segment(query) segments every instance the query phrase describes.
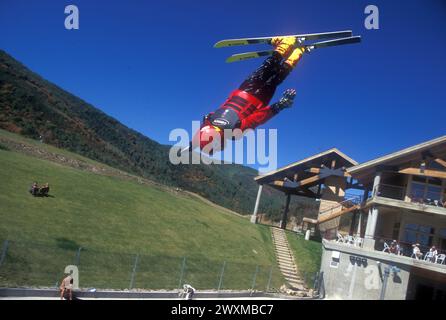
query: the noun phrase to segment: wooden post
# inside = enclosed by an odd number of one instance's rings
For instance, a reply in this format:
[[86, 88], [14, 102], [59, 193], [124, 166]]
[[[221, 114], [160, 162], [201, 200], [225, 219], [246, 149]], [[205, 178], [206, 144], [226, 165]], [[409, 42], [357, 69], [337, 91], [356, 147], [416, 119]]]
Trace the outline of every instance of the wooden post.
[[285, 208], [283, 213], [281, 222], [280, 224], [280, 228], [282, 229], [286, 229], [287, 222], [288, 210], [289, 212], [290, 196], [292, 195], [288, 194], [287, 193]]
[[354, 235], [354, 231], [357, 218], [358, 212], [356, 209], [353, 213], [351, 222], [350, 226], [349, 235], [352, 236]]

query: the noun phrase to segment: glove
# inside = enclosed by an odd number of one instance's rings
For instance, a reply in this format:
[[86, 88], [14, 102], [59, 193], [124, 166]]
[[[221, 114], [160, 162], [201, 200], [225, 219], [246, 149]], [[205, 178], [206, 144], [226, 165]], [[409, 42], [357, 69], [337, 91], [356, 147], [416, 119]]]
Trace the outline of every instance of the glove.
[[287, 89], [283, 94], [282, 98], [279, 101], [279, 103], [282, 107], [282, 109], [291, 107], [294, 101], [294, 99], [296, 95], [296, 90], [294, 89]]
[[282, 98], [276, 103], [271, 106], [275, 112], [279, 112], [283, 110], [283, 109], [290, 108], [292, 105], [293, 104], [296, 93], [296, 90], [294, 89], [287, 89], [283, 94]]

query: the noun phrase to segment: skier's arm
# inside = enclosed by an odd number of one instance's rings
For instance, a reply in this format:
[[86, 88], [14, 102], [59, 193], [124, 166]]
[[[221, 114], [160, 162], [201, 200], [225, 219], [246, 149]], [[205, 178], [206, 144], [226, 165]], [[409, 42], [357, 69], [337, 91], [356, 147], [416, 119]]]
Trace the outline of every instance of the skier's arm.
[[271, 105], [260, 108], [256, 110], [250, 115], [241, 121], [240, 127], [242, 131], [243, 131], [249, 128], [253, 129], [269, 120], [275, 115], [284, 109], [292, 106], [296, 92], [294, 89], [287, 89], [284, 93], [281, 99], [277, 102]]
[[276, 114], [283, 110], [283, 109], [290, 108], [293, 104], [296, 93], [296, 89], [287, 89], [283, 94], [282, 98], [277, 102], [271, 105], [271, 107]]

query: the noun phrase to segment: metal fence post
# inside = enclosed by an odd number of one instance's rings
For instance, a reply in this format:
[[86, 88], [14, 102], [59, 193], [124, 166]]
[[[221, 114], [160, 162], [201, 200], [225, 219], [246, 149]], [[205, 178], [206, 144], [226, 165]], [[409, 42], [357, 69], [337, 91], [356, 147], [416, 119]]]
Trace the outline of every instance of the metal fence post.
[[2, 265], [6, 257], [7, 252], [9, 245], [9, 240], [5, 240], [3, 243], [2, 254], [0, 258], [0, 266]]
[[218, 291], [220, 291], [223, 279], [224, 271], [225, 271], [226, 261], [224, 261], [221, 272], [218, 286]]
[[269, 273], [269, 278], [267, 284], [266, 292], [268, 292], [269, 291], [272, 278], [273, 267], [272, 265]]
[[178, 288], [181, 289], [184, 273], [184, 271], [186, 264], [186, 257], [184, 257], [183, 260], [180, 273], [180, 278]]
[[316, 289], [318, 287], [319, 273], [320, 272], [316, 272], [313, 286], [313, 289]]
[[137, 254], [135, 258], [133, 269], [130, 282], [129, 286], [129, 290], [131, 290], [133, 287], [134, 283], [134, 279], [136, 271], [139, 258], [139, 254]]
[[79, 247], [78, 251], [77, 251], [75, 259], [75, 263], [73, 263], [77, 266], [79, 266], [80, 262], [80, 255], [82, 248], [83, 247]]
[[250, 295], [252, 295], [253, 291], [255, 287], [256, 282], [256, 278], [259, 270], [259, 266], [257, 264], [256, 269], [255, 274], [254, 274], [252, 286]]

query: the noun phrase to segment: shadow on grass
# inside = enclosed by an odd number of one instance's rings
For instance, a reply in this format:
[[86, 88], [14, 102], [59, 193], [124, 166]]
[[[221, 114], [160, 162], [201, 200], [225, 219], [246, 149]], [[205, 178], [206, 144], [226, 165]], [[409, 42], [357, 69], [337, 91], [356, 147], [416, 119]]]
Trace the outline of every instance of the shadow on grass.
[[57, 238], [55, 239], [58, 247], [62, 249], [71, 250], [78, 250], [81, 246], [76, 242], [72, 240], [65, 238]]

